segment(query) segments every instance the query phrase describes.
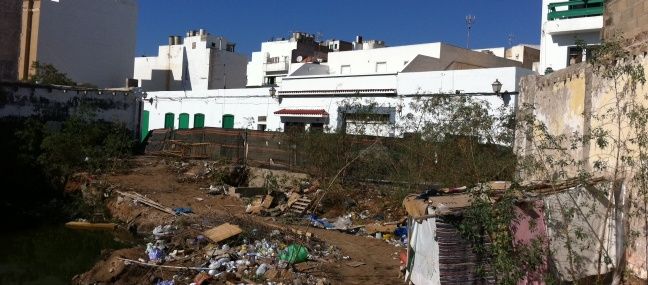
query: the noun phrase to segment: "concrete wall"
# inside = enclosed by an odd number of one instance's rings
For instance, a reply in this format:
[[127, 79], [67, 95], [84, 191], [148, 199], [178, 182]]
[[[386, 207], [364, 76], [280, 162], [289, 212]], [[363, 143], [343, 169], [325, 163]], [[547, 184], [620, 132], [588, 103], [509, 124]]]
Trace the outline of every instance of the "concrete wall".
[[47, 121], [61, 122], [65, 120], [82, 106], [91, 107], [96, 114], [96, 119], [104, 121], [122, 124], [130, 130], [137, 131], [139, 127], [139, 119], [142, 103], [140, 96], [137, 92], [99, 89], [83, 89], [67, 87], [57, 87], [17, 83], [0, 83], [0, 118], [22, 118], [37, 117]]
[[32, 59], [45, 63], [51, 64], [78, 83], [87, 83], [102, 87], [121, 87], [125, 86], [126, 79], [132, 77], [132, 68], [135, 49], [137, 14], [138, 7], [136, 0], [62, 0], [58, 1], [42, 0], [40, 6], [40, 15], [36, 26], [34, 30], [37, 34], [36, 57]]
[[648, 1], [640, 0], [608, 0], [606, 3], [604, 18], [604, 38], [610, 38], [617, 34], [623, 34], [624, 38], [631, 39], [637, 37], [645, 37], [646, 32], [648, 32]]
[[246, 85], [246, 76], [247, 58], [244, 56], [236, 53], [217, 50], [211, 50], [210, 62], [209, 83], [208, 89], [231, 88], [244, 88]]
[[18, 74], [17, 70], [18, 66], [21, 21], [22, 4], [22, 0], [5, 0], [0, 2], [0, 81], [13, 81], [17, 80]]

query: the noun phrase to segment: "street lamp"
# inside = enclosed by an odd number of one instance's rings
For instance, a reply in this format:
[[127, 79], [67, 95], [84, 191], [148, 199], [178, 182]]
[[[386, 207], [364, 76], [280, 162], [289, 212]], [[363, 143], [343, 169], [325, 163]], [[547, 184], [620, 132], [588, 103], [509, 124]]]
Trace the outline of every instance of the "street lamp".
[[272, 87], [271, 85], [271, 89], [270, 87], [269, 92], [270, 96], [274, 98], [276, 94], [276, 90], [273, 85]]
[[495, 94], [499, 94], [501, 90], [502, 84], [497, 78], [492, 84], [492, 89]]

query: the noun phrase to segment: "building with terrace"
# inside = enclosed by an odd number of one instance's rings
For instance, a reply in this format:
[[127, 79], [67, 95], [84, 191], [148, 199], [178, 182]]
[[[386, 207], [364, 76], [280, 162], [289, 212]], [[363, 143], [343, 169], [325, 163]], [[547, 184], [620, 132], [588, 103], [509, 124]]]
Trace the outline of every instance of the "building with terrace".
[[591, 54], [591, 47], [595, 47], [601, 43], [601, 33], [603, 25], [604, 0], [543, 0], [541, 34], [540, 61], [538, 71], [542, 74], [562, 69], [570, 65], [585, 61]]

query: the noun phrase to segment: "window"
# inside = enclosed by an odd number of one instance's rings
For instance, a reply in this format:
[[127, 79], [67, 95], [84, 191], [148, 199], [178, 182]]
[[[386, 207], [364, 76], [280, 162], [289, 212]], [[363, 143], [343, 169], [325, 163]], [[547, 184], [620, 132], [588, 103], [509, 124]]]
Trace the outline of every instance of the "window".
[[568, 50], [567, 66], [568, 66], [579, 63], [583, 61], [583, 49], [580, 47], [569, 47]]
[[351, 69], [350, 65], [342, 65], [341, 67], [340, 74], [349, 74], [351, 73]]
[[386, 63], [387, 62], [377, 62], [376, 65], [376, 70], [374, 70], [378, 73], [383, 73], [387, 72]]
[[365, 113], [348, 113], [344, 115], [347, 122], [353, 122], [374, 123], [390, 123], [390, 114]]
[[267, 118], [267, 116], [258, 116], [258, 117], [257, 121], [260, 122], [266, 122]]
[[266, 77], [266, 85], [274, 85], [276, 82], [276, 77]]
[[257, 126], [257, 130], [260, 131], [265, 131], [267, 127], [267, 125], [265, 124], [258, 124]]
[[195, 49], [196, 47], [196, 42], [192, 42], [192, 49]]

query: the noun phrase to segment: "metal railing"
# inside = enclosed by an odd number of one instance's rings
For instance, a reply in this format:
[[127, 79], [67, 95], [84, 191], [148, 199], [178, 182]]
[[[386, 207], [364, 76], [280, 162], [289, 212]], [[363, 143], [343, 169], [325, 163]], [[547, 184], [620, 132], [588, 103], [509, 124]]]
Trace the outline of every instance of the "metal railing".
[[277, 72], [288, 71], [289, 63], [288, 61], [282, 61], [284, 60], [277, 62], [272, 62], [264, 63], [263, 66], [263, 71], [266, 72]]
[[[551, 3], [548, 5], [549, 11], [547, 16], [548, 20], [565, 19], [586, 17], [597, 16], [602, 15], [604, 11], [604, 4], [605, 0], [569, 0], [571, 1]], [[567, 9], [561, 10], [557, 10], [563, 7]]]

